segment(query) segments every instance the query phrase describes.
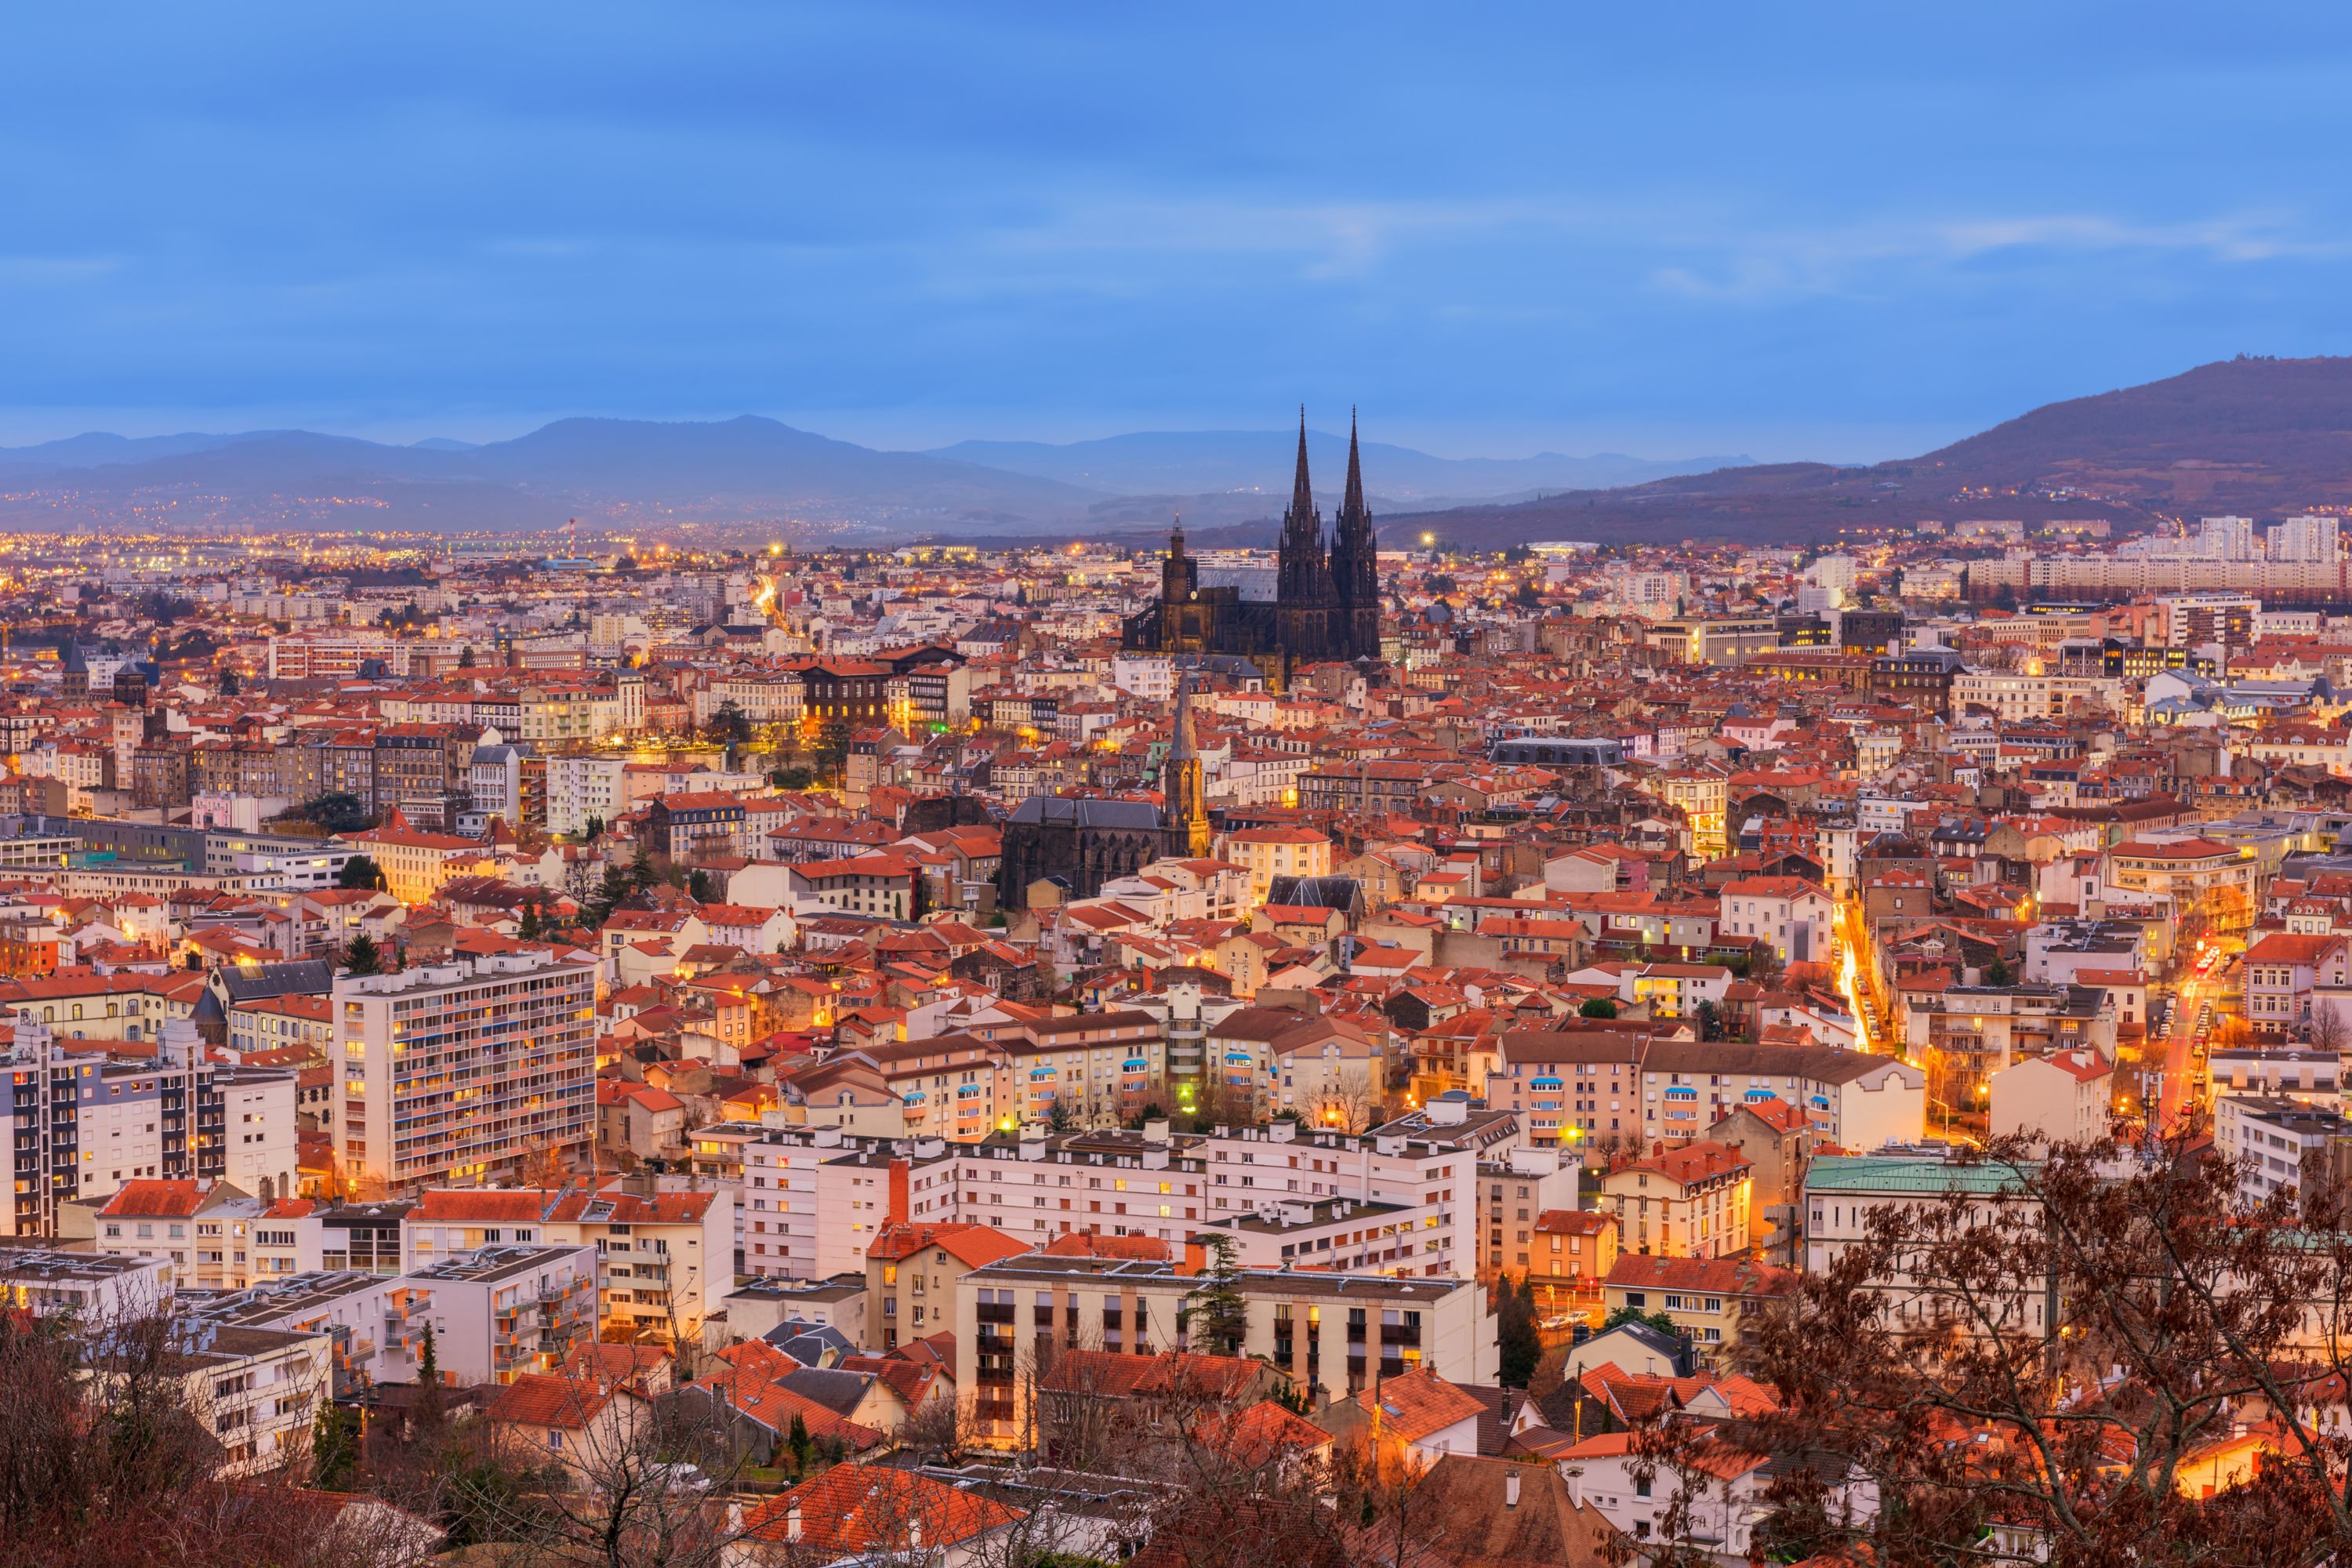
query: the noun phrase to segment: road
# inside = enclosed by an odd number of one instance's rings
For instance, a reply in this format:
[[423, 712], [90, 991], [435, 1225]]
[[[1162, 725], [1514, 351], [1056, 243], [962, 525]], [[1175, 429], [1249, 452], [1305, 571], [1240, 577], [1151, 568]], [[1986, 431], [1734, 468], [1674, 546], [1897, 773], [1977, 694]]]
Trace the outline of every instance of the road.
[[1892, 1054], [1901, 1054], [1900, 1039], [1879, 1041], [1886, 1031], [1881, 1026], [1873, 1000], [1861, 972], [1859, 955], [1865, 951], [1864, 924], [1858, 906], [1850, 900], [1840, 900], [1835, 906], [1835, 926], [1840, 950], [1837, 964], [1839, 985], [1855, 1016], [1857, 1026], [1856, 1048], [1865, 1051], [1884, 1048]]
[[2217, 953], [2210, 961], [2210, 972], [2201, 973], [2193, 969], [2179, 988], [2178, 1000], [2168, 1037], [2158, 1101], [2150, 1122], [2161, 1131], [2169, 1131], [2182, 1115], [2202, 1110], [2202, 1096], [2199, 1088], [2200, 1071], [2194, 1057], [2197, 1024], [2204, 1005], [2212, 1004], [2218, 1016], [2227, 983], [2228, 958]]

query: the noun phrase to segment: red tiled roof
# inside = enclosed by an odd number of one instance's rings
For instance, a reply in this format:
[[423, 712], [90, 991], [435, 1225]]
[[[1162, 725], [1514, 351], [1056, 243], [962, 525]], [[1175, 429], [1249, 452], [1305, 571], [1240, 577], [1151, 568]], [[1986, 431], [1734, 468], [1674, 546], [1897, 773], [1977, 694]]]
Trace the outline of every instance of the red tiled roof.
[[971, 1268], [1031, 1250], [1029, 1246], [985, 1224], [972, 1223], [919, 1226], [901, 1223], [886, 1226], [867, 1247], [867, 1258], [892, 1261], [907, 1258], [929, 1247], [940, 1247]]
[[1606, 1286], [1634, 1289], [1699, 1291], [1727, 1296], [1790, 1294], [1796, 1289], [1800, 1277], [1792, 1271], [1736, 1258], [1708, 1258], [1621, 1253], [1605, 1279]]
[[[911, 1526], [919, 1525], [922, 1548], [941, 1551], [989, 1534], [1026, 1518], [1024, 1511], [914, 1472], [869, 1466], [838, 1465], [761, 1505], [746, 1521], [746, 1534], [755, 1540], [775, 1542], [793, 1542], [814, 1561], [858, 1553], [903, 1552], [908, 1548]], [[792, 1521], [797, 1520], [799, 1534], [792, 1535]]]
[[1382, 1434], [1412, 1442], [1478, 1415], [1486, 1408], [1476, 1397], [1422, 1367], [1395, 1377], [1388, 1378], [1357, 1396], [1354, 1402], [1369, 1413], [1376, 1411]]
[[184, 1216], [195, 1214], [203, 1200], [205, 1192], [195, 1181], [142, 1179], [125, 1183], [100, 1212], [108, 1215], [127, 1215], [165, 1216]]
[[639, 1397], [631, 1391], [614, 1387], [599, 1380], [527, 1373], [518, 1374], [514, 1382], [499, 1389], [487, 1413], [492, 1420], [543, 1427], [581, 1429], [595, 1418], [615, 1397]]

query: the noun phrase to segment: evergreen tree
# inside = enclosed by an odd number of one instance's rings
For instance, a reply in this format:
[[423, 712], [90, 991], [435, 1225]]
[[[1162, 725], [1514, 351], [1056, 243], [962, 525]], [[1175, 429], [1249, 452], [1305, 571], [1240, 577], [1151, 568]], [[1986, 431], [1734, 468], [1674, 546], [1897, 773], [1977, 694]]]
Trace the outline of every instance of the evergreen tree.
[[347, 861], [338, 873], [337, 886], [343, 889], [384, 890], [388, 879], [376, 863], [368, 856], [359, 855]]
[[357, 1414], [330, 1403], [321, 1407], [313, 1427], [313, 1486], [323, 1491], [344, 1490], [358, 1469], [360, 1423]]
[[652, 861], [649, 844], [640, 841], [626, 874], [629, 887], [634, 890], [641, 892], [652, 887], [658, 879], [658, 874]]
[[826, 720], [822, 726], [813, 752], [820, 771], [839, 780], [849, 752], [853, 732], [847, 718], [836, 716]]
[[687, 891], [698, 902], [709, 902], [713, 897], [713, 889], [709, 873], [706, 870], [698, 868], [688, 874], [687, 879]]
[[369, 934], [362, 932], [353, 938], [345, 952], [345, 967], [348, 973], [356, 976], [374, 975], [383, 973], [382, 958], [376, 943]]
[[1503, 1385], [1524, 1387], [1531, 1377], [1542, 1354], [1531, 1290], [1523, 1279], [1521, 1287], [1515, 1288], [1507, 1273], [1498, 1279], [1495, 1294], [1500, 1354], [1498, 1380]]
[[730, 744], [740, 744], [751, 739], [752, 727], [747, 716], [734, 700], [730, 699], [722, 702], [713, 713], [709, 727], [710, 737]]
[[792, 1454], [795, 1475], [805, 1475], [812, 1467], [814, 1455], [814, 1445], [802, 1414], [796, 1411], [793, 1416], [787, 1437], [787, 1445]]
[[1179, 1326], [1185, 1331], [1190, 1348], [1202, 1353], [1236, 1356], [1246, 1333], [1246, 1306], [1234, 1282], [1239, 1272], [1232, 1237], [1214, 1233], [1204, 1238], [1208, 1258], [1202, 1277], [1204, 1283], [1193, 1290], [1179, 1314]]
[[610, 919], [615, 909], [635, 891], [628, 871], [617, 864], [607, 864], [597, 890], [588, 900], [583, 910], [583, 919], [591, 929], [601, 927]]
[[538, 900], [534, 899], [525, 902], [521, 910], [519, 931], [520, 937], [527, 941], [535, 941], [541, 937], [542, 929], [540, 903]]
[[423, 1339], [419, 1352], [417, 1380], [419, 1391], [416, 1418], [429, 1427], [438, 1426], [443, 1413], [443, 1385], [437, 1364], [437, 1344], [432, 1322], [428, 1320], [423, 1324]]
[[1614, 1019], [1617, 1016], [1617, 1005], [1613, 1000], [1603, 998], [1591, 998], [1580, 1005], [1579, 1011], [1580, 1016], [1598, 1019]]
[[1685, 1336], [1670, 1316], [1663, 1311], [1646, 1311], [1629, 1306], [1622, 1306], [1610, 1313], [1604, 1321], [1603, 1332], [1629, 1323], [1641, 1323], [1670, 1337], [1679, 1339]]

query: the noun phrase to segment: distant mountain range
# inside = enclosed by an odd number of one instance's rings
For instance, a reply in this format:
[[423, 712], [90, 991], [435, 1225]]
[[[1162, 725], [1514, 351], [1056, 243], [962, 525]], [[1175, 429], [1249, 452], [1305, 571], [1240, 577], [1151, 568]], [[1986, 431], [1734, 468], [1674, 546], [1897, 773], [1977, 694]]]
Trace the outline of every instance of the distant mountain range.
[[[929, 456], [982, 465], [1118, 495], [1203, 495], [1238, 490], [1270, 498], [1277, 509], [1289, 499], [1296, 434], [1279, 430], [1140, 433], [1069, 444], [969, 441], [930, 451]], [[1426, 503], [1436, 498], [1479, 499], [1551, 489], [1604, 489], [1749, 463], [1751, 458], [1721, 456], [1660, 461], [1608, 454], [1579, 458], [1546, 452], [1526, 458], [1443, 458], [1398, 446], [1365, 440], [1360, 447], [1367, 483], [1392, 503]], [[1337, 491], [1345, 475], [1346, 434], [1309, 431], [1309, 463], [1318, 485]]]
[[[1279, 431], [1139, 435], [1068, 446], [974, 442], [930, 452], [880, 451], [794, 429], [766, 417], [746, 416], [712, 424], [567, 418], [511, 440], [476, 445], [437, 437], [402, 447], [295, 430], [128, 438], [99, 432], [0, 452], [0, 522], [20, 527], [87, 526], [119, 520], [202, 528], [356, 527], [457, 531], [550, 529], [574, 516], [595, 527], [655, 527], [686, 522], [854, 539], [923, 534], [1022, 535], [1164, 528], [1172, 513], [1209, 528], [1273, 516], [1286, 500], [1295, 437]], [[1520, 499], [1551, 486], [1587, 489], [1720, 467], [1720, 458], [1666, 464], [1621, 457], [1444, 459], [1396, 446], [1370, 445], [1364, 456], [1376, 505], [1385, 508]], [[1335, 496], [1344, 475], [1345, 437], [1318, 433], [1309, 438], [1320, 491]]]
[[1564, 492], [1521, 503], [1391, 513], [1384, 524], [1436, 532], [1459, 544], [1488, 546], [1550, 538], [1581, 538], [1613, 542], [1706, 538], [1795, 543], [1829, 538], [1841, 530], [1905, 529], [1925, 520], [2105, 518], [2119, 530], [2163, 518], [2223, 514], [2273, 518], [2312, 507], [2352, 505], [2352, 358], [2242, 358], [2207, 364], [2161, 381], [2053, 404], [1918, 458], [1861, 467], [1801, 464], [1748, 466], [1665, 479], [1629, 488]]
[[0, 450], [0, 521], [27, 526], [135, 515], [140, 521], [215, 527], [356, 526], [458, 531], [547, 529], [575, 516], [594, 526], [785, 523], [903, 531], [958, 524], [983, 529], [1074, 526], [1097, 495], [1055, 481], [915, 453], [886, 453], [793, 429], [771, 419], [746, 416], [714, 424], [567, 418], [511, 440], [470, 447], [439, 439], [407, 447], [299, 431], [132, 439], [94, 434], [35, 447]]
[[[882, 452], [748, 416], [715, 424], [567, 418], [515, 439], [476, 446], [438, 438], [404, 447], [294, 431], [126, 438], [100, 433], [0, 452], [0, 526], [542, 530], [575, 516], [589, 527], [677, 527], [861, 542], [915, 537], [1152, 537], [1179, 511], [1204, 543], [1265, 542], [1286, 499], [1296, 435], [1279, 431], [1138, 434], [1081, 443], [967, 442], [929, 452]], [[1377, 442], [1365, 447], [1365, 477], [1380, 527], [1390, 540], [1426, 531], [1468, 546], [1577, 537], [1607, 542], [1703, 538], [1804, 542], [1859, 530], [1904, 530], [1924, 520], [2105, 518], [2121, 529], [2164, 517], [2233, 512], [2269, 519], [2316, 505], [2352, 506], [2352, 358], [2237, 359], [2142, 385], [2053, 404], [1919, 458], [1858, 467], [1712, 458], [1660, 463], [1613, 456], [1452, 460]], [[1326, 508], [1344, 478], [1344, 437], [1313, 433], [1309, 458]]]

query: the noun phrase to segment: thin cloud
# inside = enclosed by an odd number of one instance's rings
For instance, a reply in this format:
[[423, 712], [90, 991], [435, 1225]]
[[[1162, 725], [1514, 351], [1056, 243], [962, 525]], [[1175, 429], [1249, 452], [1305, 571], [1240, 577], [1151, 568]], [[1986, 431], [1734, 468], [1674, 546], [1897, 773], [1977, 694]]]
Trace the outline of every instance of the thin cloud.
[[1759, 303], [1864, 289], [1889, 274], [2012, 255], [2199, 257], [2228, 264], [2337, 260], [2352, 255], [2352, 240], [2305, 236], [2289, 219], [2274, 215], [2237, 215], [2171, 224], [2138, 223], [2091, 213], [1987, 217], [1957, 221], [1864, 225], [1829, 232], [1754, 233], [1716, 240], [1688, 239], [1685, 248], [1719, 252], [1713, 259], [1682, 260], [1651, 268], [1647, 280], [1656, 291], [1699, 300]]

